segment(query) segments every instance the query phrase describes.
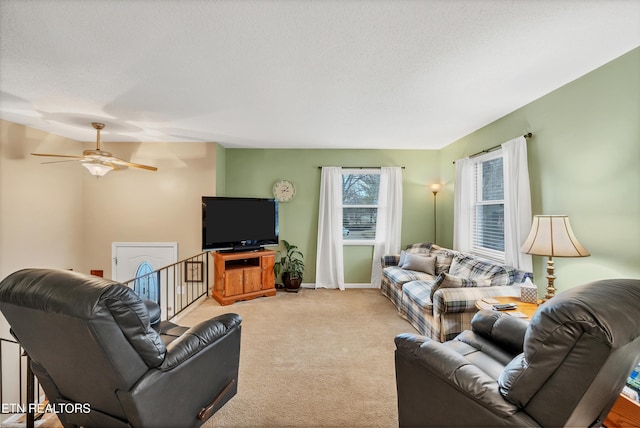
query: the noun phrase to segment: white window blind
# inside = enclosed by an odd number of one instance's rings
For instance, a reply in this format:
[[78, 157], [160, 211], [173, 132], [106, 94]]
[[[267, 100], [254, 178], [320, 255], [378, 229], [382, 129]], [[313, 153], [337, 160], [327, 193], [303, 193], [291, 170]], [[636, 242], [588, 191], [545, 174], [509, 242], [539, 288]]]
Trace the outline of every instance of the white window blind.
[[346, 244], [366, 241], [372, 244], [375, 240], [378, 209], [378, 200], [380, 180], [380, 170], [351, 170], [345, 169], [342, 174], [343, 222], [343, 242]]
[[476, 158], [474, 168], [474, 184], [475, 192], [474, 209], [472, 219], [472, 252], [477, 254], [504, 263], [504, 217], [504, 194], [503, 161], [501, 149]]

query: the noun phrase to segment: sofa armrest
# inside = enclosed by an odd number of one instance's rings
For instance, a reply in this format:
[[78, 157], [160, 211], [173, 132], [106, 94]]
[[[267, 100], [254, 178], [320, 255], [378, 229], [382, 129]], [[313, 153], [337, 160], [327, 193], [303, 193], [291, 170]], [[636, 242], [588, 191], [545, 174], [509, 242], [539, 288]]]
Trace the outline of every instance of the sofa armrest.
[[241, 318], [238, 314], [228, 313], [200, 323], [188, 330], [177, 339], [168, 345], [166, 355], [162, 364], [158, 369], [162, 371], [170, 370], [187, 360], [200, 351], [226, 335], [241, 324]]
[[520, 297], [520, 288], [516, 285], [509, 285], [507, 286], [473, 287], [453, 288], [440, 288], [433, 294], [433, 306], [434, 316], [447, 313], [477, 312], [478, 308], [474, 305], [476, 301], [486, 297], [499, 297], [503, 296]]
[[511, 316], [507, 314], [488, 310], [481, 310], [475, 315], [471, 321], [471, 330], [514, 355], [519, 354], [523, 352], [523, 347], [524, 337], [528, 326], [528, 322], [522, 319]]
[[531, 272], [515, 269], [514, 278], [514, 284], [519, 284], [524, 283], [527, 278], [533, 281], [533, 273]]
[[390, 255], [385, 255], [381, 257], [381, 262], [382, 268], [388, 267], [391, 266], [398, 266], [400, 259], [400, 255], [398, 254], [388, 254]]
[[[434, 381], [423, 385], [416, 385], [415, 390], [423, 396], [420, 401], [427, 404], [430, 400], [428, 396], [436, 395], [443, 399], [455, 397], [467, 399], [472, 402], [479, 403], [499, 419], [509, 417], [518, 412], [518, 408], [503, 398], [499, 390], [497, 381], [473, 364], [463, 356], [439, 342], [410, 334], [402, 334], [395, 338], [397, 359], [405, 358], [412, 361], [412, 371], [419, 370], [423, 373], [404, 373], [411, 376], [398, 375], [398, 382], [417, 382], [430, 379]], [[404, 398], [399, 391], [399, 400]]]

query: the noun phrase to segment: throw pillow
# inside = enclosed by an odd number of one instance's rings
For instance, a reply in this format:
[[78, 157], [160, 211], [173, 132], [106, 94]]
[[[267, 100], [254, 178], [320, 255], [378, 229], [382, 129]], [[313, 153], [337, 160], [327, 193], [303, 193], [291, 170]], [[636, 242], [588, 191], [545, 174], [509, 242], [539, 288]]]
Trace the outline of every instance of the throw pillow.
[[448, 272], [453, 259], [455, 253], [451, 250], [446, 249], [434, 244], [433, 244], [430, 251], [430, 255], [436, 257], [436, 261], [435, 274], [438, 275], [444, 272]]
[[447, 273], [441, 273], [437, 278], [431, 290], [431, 297], [433, 302], [433, 295], [438, 289], [443, 288], [454, 288], [477, 287], [487, 287], [492, 285], [490, 279], [480, 278], [471, 279], [457, 276], [451, 275]]
[[403, 249], [403, 251], [401, 251], [398, 264], [398, 267], [402, 268], [402, 264], [403, 266], [405, 259], [406, 253]]
[[432, 256], [421, 255], [409, 253], [405, 253], [404, 262], [401, 268], [409, 270], [423, 272], [428, 274], [435, 275], [436, 258]]
[[511, 268], [507, 266], [501, 265], [499, 263], [481, 259], [476, 257], [465, 254], [457, 254], [453, 259], [448, 273], [452, 275], [473, 279], [490, 279], [492, 284], [496, 286], [507, 285], [513, 282], [515, 271]]
[[413, 244], [409, 244], [406, 248], [406, 252], [413, 253], [419, 253], [426, 254], [428, 255], [433, 244], [429, 243], [415, 243]]

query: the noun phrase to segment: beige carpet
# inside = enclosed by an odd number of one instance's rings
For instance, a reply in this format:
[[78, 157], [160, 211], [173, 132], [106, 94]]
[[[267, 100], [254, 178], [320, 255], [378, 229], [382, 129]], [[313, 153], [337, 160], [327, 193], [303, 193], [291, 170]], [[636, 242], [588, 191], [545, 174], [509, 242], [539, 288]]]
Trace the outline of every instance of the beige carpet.
[[417, 332], [409, 323], [399, 317], [392, 303], [375, 289], [356, 289], [343, 291], [302, 289], [299, 293], [278, 292], [277, 296], [242, 302], [222, 307], [210, 298], [179, 321], [183, 325], [191, 325], [219, 313], [234, 312], [243, 316], [243, 326], [238, 394], [204, 425], [208, 427], [397, 427], [397, 407], [395, 386], [394, 337], [401, 332]]

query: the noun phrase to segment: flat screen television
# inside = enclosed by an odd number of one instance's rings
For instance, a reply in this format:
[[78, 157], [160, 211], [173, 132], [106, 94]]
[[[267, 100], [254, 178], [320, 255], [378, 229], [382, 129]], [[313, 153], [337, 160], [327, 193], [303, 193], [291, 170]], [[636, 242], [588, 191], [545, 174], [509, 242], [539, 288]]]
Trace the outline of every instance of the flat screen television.
[[259, 249], [266, 246], [279, 245], [278, 206], [276, 199], [264, 198], [220, 197], [214, 197], [202, 196], [202, 247], [204, 251], [217, 250], [248, 251]]

